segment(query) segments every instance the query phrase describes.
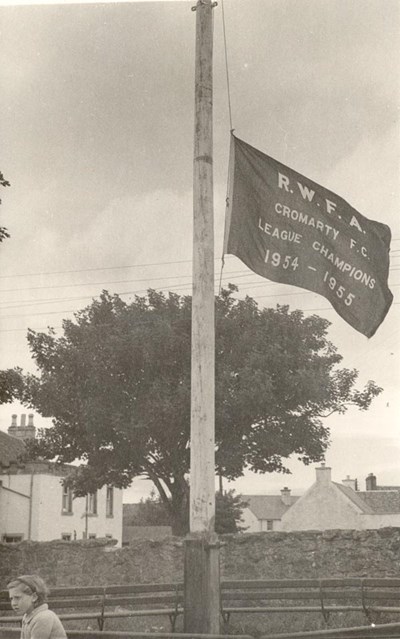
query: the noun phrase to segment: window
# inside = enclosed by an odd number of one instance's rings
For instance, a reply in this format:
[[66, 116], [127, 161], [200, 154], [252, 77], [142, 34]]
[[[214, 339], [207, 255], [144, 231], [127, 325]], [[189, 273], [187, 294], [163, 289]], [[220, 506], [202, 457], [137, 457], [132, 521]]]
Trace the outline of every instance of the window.
[[267, 531], [273, 530], [273, 520], [267, 520]]
[[107, 486], [106, 499], [106, 516], [109, 517], [113, 517], [113, 487], [111, 486]]
[[65, 541], [71, 541], [72, 537], [71, 533], [62, 533], [61, 535], [61, 539]]
[[71, 488], [67, 486], [63, 486], [62, 489], [62, 514], [72, 514], [72, 502], [73, 496]]
[[114, 538], [113, 537], [111, 534], [107, 534], [106, 533], [105, 538], [110, 539]]
[[3, 534], [2, 539], [3, 543], [17, 543], [22, 541], [23, 539], [23, 534]]
[[91, 515], [97, 515], [97, 491], [94, 493], [92, 493], [87, 496], [87, 513]]

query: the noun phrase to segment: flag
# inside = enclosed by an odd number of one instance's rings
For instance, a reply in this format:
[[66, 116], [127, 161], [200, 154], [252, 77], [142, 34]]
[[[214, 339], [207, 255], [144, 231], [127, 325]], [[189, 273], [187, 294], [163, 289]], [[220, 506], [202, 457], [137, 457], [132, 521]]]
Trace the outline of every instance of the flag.
[[339, 315], [354, 328], [368, 337], [374, 334], [389, 310], [393, 297], [388, 287], [389, 256], [391, 233], [387, 225], [366, 218], [340, 197], [232, 135], [230, 167], [230, 184], [225, 225], [224, 252], [238, 257], [254, 272], [273, 281], [299, 287], [319, 294], [327, 298]]

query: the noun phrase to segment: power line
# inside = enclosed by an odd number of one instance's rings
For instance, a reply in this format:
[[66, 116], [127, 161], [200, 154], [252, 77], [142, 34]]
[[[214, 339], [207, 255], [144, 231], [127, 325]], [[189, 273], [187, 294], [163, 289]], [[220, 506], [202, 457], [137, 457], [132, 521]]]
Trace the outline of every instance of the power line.
[[[87, 294], [82, 296], [72, 297], [42, 298], [38, 300], [10, 300], [2, 303], [7, 305], [0, 306], [0, 309], [17, 308], [21, 306], [31, 306], [39, 304], [53, 303], [59, 301], [76, 301], [82, 299], [89, 299], [99, 295]], [[239, 270], [241, 271], [232, 271], [226, 272], [224, 279], [230, 279], [255, 276], [253, 272]], [[190, 288], [192, 284], [191, 278], [190, 281], [168, 286], [168, 289]], [[138, 289], [134, 291], [122, 292], [116, 293], [119, 295], [125, 295], [146, 292], [150, 286], [145, 289]], [[165, 278], [147, 278], [144, 280], [128, 280], [127, 283], [138, 281], [149, 281], [163, 279], [174, 279], [172, 278], [167, 277]], [[155, 287], [155, 290], [165, 290], [161, 287]], [[276, 284], [266, 282], [266, 286]], [[183, 277], [192, 277], [191, 276], [181, 276]], [[230, 277], [234, 274], [234, 278]], [[180, 277], [179, 275], [175, 279], [176, 279]]]
[[[7, 319], [16, 318], [33, 317], [31, 316], [47, 315], [60, 314], [64, 313], [77, 312], [76, 308], [74, 309], [66, 309], [58, 311], [31, 312], [27, 314], [18, 314], [6, 315], [0, 316], [0, 320]], [[292, 295], [307, 294], [313, 294], [310, 292], [303, 293], [299, 292], [300, 293], [277, 293], [270, 295], [260, 297], [276, 297]], [[131, 292], [119, 293], [118, 296], [127, 295], [133, 295], [142, 291], [129, 291]], [[69, 300], [65, 298], [65, 302], [69, 301], [73, 301], [73, 299]], [[161, 291], [164, 289], [156, 289], [155, 290]], [[143, 289], [143, 292], [146, 292], [146, 289]], [[27, 304], [27, 306], [31, 306], [31, 304]], [[78, 299], [84, 299], [82, 298], [75, 298]]]
[[[25, 300], [17, 301], [17, 300], [6, 302], [4, 306], [0, 306], [0, 310], [5, 310], [22, 308], [64, 302], [95, 299], [100, 294], [88, 294], [79, 296], [69, 297], [44, 298], [37, 300]], [[266, 280], [255, 280], [253, 281], [243, 281], [240, 283], [235, 282], [240, 286], [240, 290], [246, 289], [270, 287], [277, 287], [283, 284]], [[254, 276], [254, 272], [248, 272], [240, 271], [229, 271], [223, 276], [223, 280], [232, 280]], [[189, 282], [181, 282], [178, 284], [168, 286], [168, 290], [175, 290], [190, 289], [192, 285], [191, 279]], [[128, 295], [134, 295], [147, 292], [148, 288], [153, 288], [151, 287], [115, 293], [120, 297]], [[400, 286], [400, 283], [389, 283], [390, 288]], [[164, 291], [166, 287], [154, 287], [158, 291]], [[155, 280], [162, 279], [177, 279], [175, 278], [154, 278]], [[0, 319], [7, 318], [12, 316], [0, 316]], [[25, 315], [15, 315], [12, 317], [22, 317]], [[281, 294], [277, 293], [270, 296], [278, 296]], [[214, 283], [217, 284], [217, 276]], [[140, 279], [138, 280], [131, 281], [144, 281]], [[288, 295], [283, 293], [281, 295]]]
[[[61, 302], [65, 302], [94, 299], [99, 294], [87, 294], [78, 296], [70, 297], [60, 296], [62, 297], [49, 298], [14, 300], [3, 302], [3, 305], [0, 304], [0, 310], [4, 310], [50, 304]], [[276, 287], [281, 285], [281, 283], [264, 280], [265, 281], [256, 280], [254, 281], [248, 281], [239, 283], [241, 289], [246, 288]], [[242, 277], [250, 277], [254, 276], [254, 272], [230, 271], [223, 276], [222, 280], [233, 280]], [[185, 289], [191, 287], [192, 283], [191, 281], [187, 283], [183, 282], [179, 284], [168, 286], [168, 290]], [[148, 288], [144, 289], [137, 289], [133, 291], [121, 291], [116, 294], [120, 296], [131, 295], [147, 292]], [[400, 285], [399, 283], [393, 283], [389, 282], [389, 286], [393, 288]], [[165, 290], [162, 288], [157, 288], [154, 290]], [[235, 273], [235, 277], [230, 277]], [[148, 281], [152, 281], [150, 277]]]
[[76, 269], [60, 271], [34, 272], [36, 273], [20, 273], [8, 275], [1, 275], [0, 279], [15, 277], [38, 276], [61, 274], [66, 274], [84, 272], [100, 271], [105, 270], [123, 269], [143, 267], [152, 266], [156, 266], [177, 264], [188, 263], [192, 260], [180, 260], [178, 261], [171, 261], [151, 263], [145, 263], [139, 264], [127, 265], [104, 267], [97, 267], [82, 269]]
[[[72, 309], [66, 309], [58, 311], [30, 312], [27, 314], [13, 314], [0, 316], [0, 320], [16, 318], [29, 318], [27, 317], [46, 315], [44, 316], [67, 313], [73, 313], [78, 312], [76, 308]], [[282, 293], [282, 292], [263, 295], [257, 295], [257, 299], [279, 297], [313, 295], [317, 295], [318, 293], [311, 291], [304, 290], [299, 288], [299, 290], [295, 292]], [[241, 286], [242, 290], [248, 288], [253, 288], [258, 285], [262, 286], [269, 285], [258, 282], [245, 282], [244, 286]], [[131, 291], [123, 293], [119, 293], [118, 296], [133, 295], [142, 292], [146, 292], [146, 289], [141, 290]], [[175, 288], [185, 288], [185, 286], [175, 285]], [[76, 301], [73, 299], [64, 299], [63, 301]], [[163, 288], [154, 289], [154, 290], [163, 291]], [[36, 304], [28, 304], [25, 306], [33, 306]], [[279, 285], [279, 283], [272, 283], [272, 285]], [[396, 284], [392, 286], [400, 286], [400, 284]], [[190, 282], [186, 287], [191, 286]], [[19, 308], [17, 306], [10, 308]], [[216, 281], [214, 285], [218, 285]], [[79, 299], [86, 299], [84, 298], [76, 298]]]
[[[144, 263], [125, 265], [108, 266], [66, 270], [22, 273], [18, 273], [6, 275], [0, 275], [0, 279], [9, 279], [15, 277], [24, 277], [54, 275], [68, 274], [88, 272], [93, 272], [109, 270], [120, 270], [132, 268], [141, 268], [151, 266], [162, 266], [178, 264], [187, 264], [193, 261], [189, 259], [187, 260], [168, 261], [160, 262]], [[392, 249], [389, 254], [400, 252], [400, 249]], [[231, 258], [235, 256], [227, 254], [226, 253], [225, 258]], [[398, 238], [392, 238], [392, 241], [400, 241], [400, 237]], [[214, 260], [216, 261], [220, 261], [219, 257]], [[398, 257], [397, 255], [393, 257]]]
[[[69, 284], [47, 285], [41, 286], [6, 289], [0, 289], [0, 293], [11, 293], [25, 291], [42, 290], [46, 290], [64, 288], [72, 288], [94, 286], [101, 286], [113, 284], [140, 282], [145, 282], [176, 279], [187, 278], [191, 277], [191, 275], [181, 275], [174, 276], [165, 276], [128, 279], [122, 280], [117, 280], [94, 282]], [[397, 264], [389, 268], [389, 271], [395, 271], [400, 270], [400, 265]], [[241, 273], [244, 271], [233, 271], [230, 273], [234, 273], [236, 272]]]
[[[334, 307], [324, 307], [322, 308], [314, 308], [300, 309], [303, 313], [312, 312], [325, 312], [330, 311], [328, 312], [335, 311]], [[17, 332], [22, 332], [20, 331], [26, 332], [28, 329], [28, 327], [24, 328], [18, 329], [12, 328], [14, 329], [0, 329], [0, 333]], [[48, 330], [51, 326], [43, 326], [41, 327], [30, 327], [30, 330], [37, 331], [41, 331]], [[51, 329], [58, 330], [64, 328], [61, 324], [60, 326], [52, 326]], [[400, 302], [393, 302], [392, 306], [400, 305]], [[100, 325], [103, 326], [105, 325]]]
[[[164, 280], [173, 280], [185, 278], [192, 278], [192, 274], [186, 275], [181, 274], [176, 276], [162, 276], [130, 279], [126, 280], [108, 281], [81, 283], [70, 284], [52, 285], [44, 286], [26, 287], [14, 289], [0, 289], [0, 293], [5, 293], [38, 290], [76, 287], [97, 286], [101, 286], [111, 284], [115, 284], [139, 282], [146, 282]], [[241, 270], [239, 271], [233, 271], [230, 273], [246, 273]]]

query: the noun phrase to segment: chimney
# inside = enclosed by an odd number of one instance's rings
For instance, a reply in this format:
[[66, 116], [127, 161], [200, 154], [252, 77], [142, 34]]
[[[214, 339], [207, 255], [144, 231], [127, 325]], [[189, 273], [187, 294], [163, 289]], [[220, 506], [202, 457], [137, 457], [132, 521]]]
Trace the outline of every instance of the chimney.
[[369, 474], [366, 479], [366, 490], [369, 491], [376, 490], [377, 488], [377, 481], [376, 477], [373, 473], [369, 473]]
[[30, 439], [35, 438], [36, 433], [36, 429], [33, 422], [34, 417], [33, 413], [28, 415], [28, 424], [26, 424], [26, 415], [22, 413], [21, 417], [20, 426], [17, 425], [17, 415], [12, 415], [12, 423], [8, 430], [9, 434], [22, 440]]
[[331, 468], [324, 465], [326, 464], [322, 462], [321, 467], [317, 468], [316, 469], [316, 481], [321, 484], [325, 484], [325, 485], [331, 482]]
[[17, 426], [17, 415], [15, 414], [13, 414], [11, 420], [11, 424], [8, 429], [8, 434], [15, 437], [18, 437], [17, 432], [16, 432], [18, 427]]
[[342, 484], [347, 487], [352, 489], [354, 491], [358, 490], [357, 489], [357, 480], [355, 479], [351, 479], [349, 475], [347, 475], [345, 479], [342, 480]]
[[288, 506], [292, 506], [291, 491], [288, 487], [284, 487], [281, 491], [281, 499], [284, 505]]

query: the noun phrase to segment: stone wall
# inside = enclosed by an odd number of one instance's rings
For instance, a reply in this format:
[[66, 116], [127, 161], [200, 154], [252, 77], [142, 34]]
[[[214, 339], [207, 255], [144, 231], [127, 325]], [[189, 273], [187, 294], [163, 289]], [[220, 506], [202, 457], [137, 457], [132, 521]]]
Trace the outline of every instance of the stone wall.
[[[400, 576], [400, 528], [384, 528], [379, 530], [357, 531], [340, 530], [326, 531], [277, 532], [221, 536], [221, 573], [223, 578], [253, 579], [258, 578], [285, 578], [349, 576]], [[19, 574], [39, 573], [51, 586], [86, 585], [179, 581], [183, 579], [183, 540], [176, 538], [167, 538], [163, 540], [140, 539], [132, 541], [129, 547], [117, 548], [108, 540], [65, 542], [61, 541], [43, 542], [23, 542], [13, 545], [0, 544], [0, 563], [1, 589], [13, 577]]]
[[383, 577], [400, 576], [400, 528], [384, 528], [384, 529], [361, 531], [340, 530], [261, 533], [250, 535], [225, 536], [226, 545], [222, 554], [222, 564], [223, 575], [227, 578], [254, 579], [261, 578], [316, 578], [353, 576], [357, 577], [372, 576]]

